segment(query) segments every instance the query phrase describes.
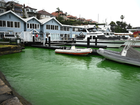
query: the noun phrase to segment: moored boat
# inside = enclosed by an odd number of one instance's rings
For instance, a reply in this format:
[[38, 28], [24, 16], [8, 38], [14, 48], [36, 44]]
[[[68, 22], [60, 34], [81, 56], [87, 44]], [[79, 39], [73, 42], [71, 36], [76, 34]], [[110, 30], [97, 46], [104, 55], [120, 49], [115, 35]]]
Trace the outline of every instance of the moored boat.
[[140, 66], [140, 52], [134, 49], [132, 46], [133, 45], [131, 41], [130, 43], [127, 43], [127, 44], [123, 49], [121, 52], [112, 51], [103, 49], [101, 47], [98, 51], [97, 49], [97, 53], [110, 60], [116, 61], [121, 63], [132, 64], [130, 65]]
[[71, 48], [57, 49], [55, 49], [55, 53], [67, 54], [78, 55], [86, 55], [92, 52], [92, 49], [90, 48], [78, 49], [80, 48], [75, 48], [75, 46], [72, 46]]
[[87, 34], [84, 38], [79, 40], [78, 38], [76, 41], [76, 45], [87, 45], [87, 41], [89, 37], [90, 39], [90, 45], [96, 46], [100, 45], [99, 46], [105, 45], [104, 46], [117, 48], [122, 46], [124, 43], [125, 45], [125, 43], [129, 37], [121, 36], [114, 35], [113, 31], [112, 33], [109, 27], [107, 26], [103, 28], [98, 28], [95, 26], [91, 28], [85, 28], [85, 29], [87, 33]]

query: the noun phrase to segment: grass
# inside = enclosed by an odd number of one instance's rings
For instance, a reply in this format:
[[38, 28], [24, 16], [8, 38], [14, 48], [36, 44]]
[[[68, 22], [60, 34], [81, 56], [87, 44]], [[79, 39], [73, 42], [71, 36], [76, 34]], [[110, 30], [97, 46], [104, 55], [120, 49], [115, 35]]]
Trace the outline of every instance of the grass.
[[17, 45], [0, 45], [0, 48], [9, 47], [13, 48], [11, 47], [17, 47]]

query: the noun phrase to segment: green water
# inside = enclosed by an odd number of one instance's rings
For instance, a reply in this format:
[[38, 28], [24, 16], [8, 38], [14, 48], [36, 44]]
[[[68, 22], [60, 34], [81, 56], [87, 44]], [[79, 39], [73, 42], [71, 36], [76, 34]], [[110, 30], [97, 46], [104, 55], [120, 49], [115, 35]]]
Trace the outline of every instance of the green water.
[[0, 56], [0, 69], [5, 75], [14, 89], [27, 100], [31, 102], [34, 105], [140, 105], [140, 68], [135, 66], [127, 65], [107, 60], [100, 56], [91, 55], [89, 56], [77, 56], [67, 55], [55, 54], [53, 50], [44, 49], [38, 48], [27, 47], [22, 51], [24, 52], [12, 54]]

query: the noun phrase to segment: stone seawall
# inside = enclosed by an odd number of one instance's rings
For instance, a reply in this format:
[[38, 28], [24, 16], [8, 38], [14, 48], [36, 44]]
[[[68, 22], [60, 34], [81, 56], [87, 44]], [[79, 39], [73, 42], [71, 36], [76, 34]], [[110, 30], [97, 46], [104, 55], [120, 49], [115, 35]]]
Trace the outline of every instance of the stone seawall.
[[0, 48], [0, 57], [2, 55], [15, 53], [20, 52], [22, 51], [22, 47], [19, 45], [12, 47], [4, 47]]
[[[9, 83], [6, 78], [0, 70], [0, 105], [32, 105], [31, 103], [26, 100], [21, 96], [13, 89]], [[21, 52], [23, 48], [21, 45], [6, 45], [6, 47], [0, 47], [0, 56], [2, 55], [16, 53]]]
[[26, 100], [15, 91], [11, 86], [4, 75], [3, 76], [2, 72], [0, 72], [0, 105], [33, 105], [31, 103]]

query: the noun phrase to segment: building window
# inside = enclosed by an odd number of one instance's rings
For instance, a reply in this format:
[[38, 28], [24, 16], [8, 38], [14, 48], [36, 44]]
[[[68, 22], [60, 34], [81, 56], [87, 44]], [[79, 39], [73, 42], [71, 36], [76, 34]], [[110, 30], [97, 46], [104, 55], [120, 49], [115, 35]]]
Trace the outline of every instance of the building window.
[[46, 25], [46, 29], [50, 29], [50, 25]]
[[67, 31], [69, 31], [69, 27], [67, 27]]
[[69, 31], [69, 27], [61, 27], [61, 30], [64, 31]]
[[58, 30], [58, 26], [55, 26], [55, 30]]
[[63, 28], [63, 27], [61, 27], [60, 29], [62, 32]]
[[38, 24], [32, 24], [28, 23], [27, 26], [27, 28], [34, 29], [39, 29], [40, 25]]
[[51, 25], [51, 29], [54, 30], [54, 25]]
[[31, 23], [30, 26], [31, 30], [33, 27], [33, 25]]
[[20, 22], [15, 22], [15, 28], [20, 28]]
[[80, 30], [77, 28], [73, 28], [73, 31], [78, 32]]
[[46, 29], [57, 30], [58, 30], [58, 26], [56, 25], [46, 25]]
[[66, 27], [64, 27], [64, 31], [66, 31]]
[[11, 21], [7, 21], [7, 27], [13, 27], [13, 22]]
[[0, 27], [6, 27], [6, 21], [4, 21], [0, 20]]
[[35, 24], [35, 29], [37, 29], [37, 24]]
[[75, 28], [73, 28], [73, 31], [75, 31]]
[[28, 22], [27, 27], [28, 28], [30, 28], [30, 24]]
[[39, 24], [37, 25], [38, 27], [37, 26], [38, 30], [40, 25]]
[[3, 13], [5, 11], [2, 9], [0, 9], [0, 13]]
[[32, 24], [33, 28], [34, 30], [35, 28], [35, 24]]

